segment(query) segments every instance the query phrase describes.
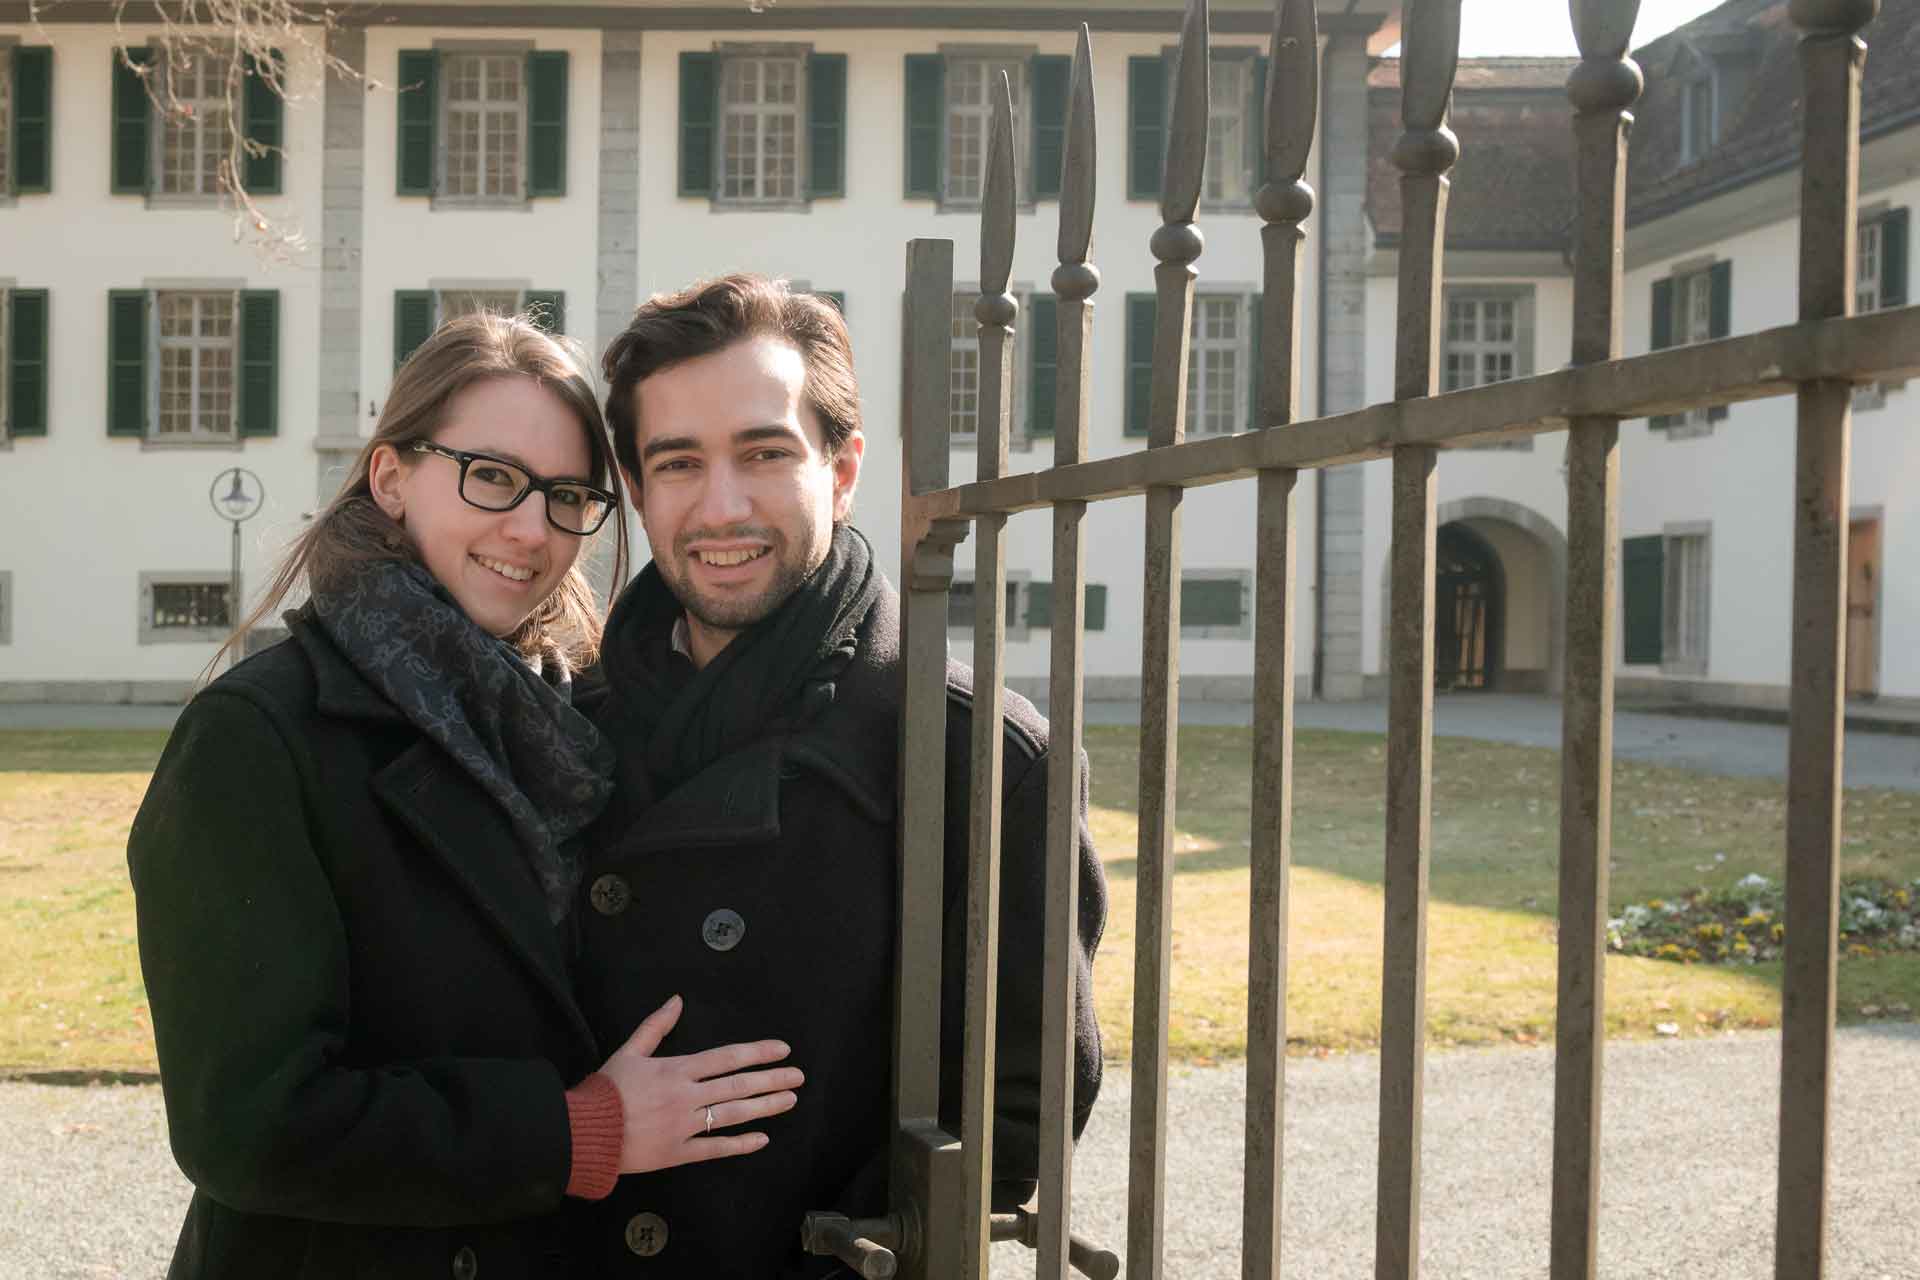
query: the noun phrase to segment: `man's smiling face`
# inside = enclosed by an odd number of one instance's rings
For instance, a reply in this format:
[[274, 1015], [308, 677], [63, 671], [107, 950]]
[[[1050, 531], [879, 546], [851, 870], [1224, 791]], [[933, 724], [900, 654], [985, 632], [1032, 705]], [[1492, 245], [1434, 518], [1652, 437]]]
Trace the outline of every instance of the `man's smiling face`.
[[704, 666], [737, 633], [770, 614], [826, 557], [834, 523], [849, 515], [865, 441], [857, 430], [829, 457], [821, 423], [805, 398], [806, 363], [796, 346], [774, 337], [752, 337], [645, 377], [633, 389], [640, 475], [629, 477], [657, 567], [687, 613], [695, 663]]

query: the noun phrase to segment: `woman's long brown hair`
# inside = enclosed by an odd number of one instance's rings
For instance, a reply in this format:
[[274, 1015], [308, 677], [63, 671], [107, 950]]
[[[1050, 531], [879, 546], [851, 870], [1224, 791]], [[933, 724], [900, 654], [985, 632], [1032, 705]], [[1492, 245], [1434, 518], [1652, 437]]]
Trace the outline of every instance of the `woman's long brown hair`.
[[[487, 378], [528, 376], [557, 395], [578, 418], [592, 460], [589, 481], [614, 493], [614, 587], [625, 580], [628, 535], [621, 483], [584, 355], [571, 342], [548, 335], [524, 317], [477, 314], [447, 323], [418, 348], [397, 371], [374, 432], [358, 456], [340, 492], [292, 544], [262, 598], [226, 640], [208, 667], [209, 675], [256, 624], [269, 615], [304, 581], [311, 590], [325, 590], [368, 564], [416, 556], [404, 530], [373, 500], [369, 480], [370, 460], [377, 446], [390, 445], [406, 457], [410, 444], [430, 439], [442, 425], [447, 403], [463, 388]], [[524, 654], [555, 648], [576, 668], [591, 664], [598, 656], [602, 622], [592, 590], [578, 564], [506, 641]]]

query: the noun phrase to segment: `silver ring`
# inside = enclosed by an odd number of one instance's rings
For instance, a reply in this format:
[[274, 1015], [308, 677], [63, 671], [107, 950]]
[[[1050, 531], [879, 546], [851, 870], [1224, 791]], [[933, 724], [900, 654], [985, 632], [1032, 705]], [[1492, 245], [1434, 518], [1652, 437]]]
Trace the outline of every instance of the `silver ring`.
[[710, 1134], [714, 1125], [714, 1116], [713, 1107], [710, 1105], [705, 1108], [705, 1132]]

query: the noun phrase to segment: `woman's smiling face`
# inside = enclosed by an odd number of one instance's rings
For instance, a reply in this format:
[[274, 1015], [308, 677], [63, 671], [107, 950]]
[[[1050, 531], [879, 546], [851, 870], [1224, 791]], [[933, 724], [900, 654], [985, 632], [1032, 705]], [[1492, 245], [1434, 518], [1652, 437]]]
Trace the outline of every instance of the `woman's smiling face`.
[[[435, 453], [399, 453], [384, 445], [375, 451], [369, 477], [374, 497], [384, 511], [403, 526], [420, 559], [475, 623], [494, 636], [507, 637], [559, 586], [580, 553], [583, 538], [557, 530], [547, 519], [546, 496], [532, 492], [514, 509], [498, 513], [473, 506], [460, 495], [460, 463]], [[538, 478], [589, 481], [592, 462], [583, 425], [558, 395], [527, 376], [489, 378], [466, 386], [450, 398], [432, 442], [449, 449], [490, 455], [515, 463]], [[485, 479], [485, 460], [471, 463], [473, 484]]]

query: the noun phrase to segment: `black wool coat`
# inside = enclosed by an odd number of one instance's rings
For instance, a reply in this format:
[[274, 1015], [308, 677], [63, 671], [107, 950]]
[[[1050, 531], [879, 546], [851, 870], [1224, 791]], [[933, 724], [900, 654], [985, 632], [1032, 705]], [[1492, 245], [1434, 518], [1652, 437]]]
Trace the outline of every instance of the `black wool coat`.
[[601, 1059], [568, 985], [563, 942], [501, 807], [361, 677], [307, 616], [290, 614], [292, 638], [225, 673], [187, 706], [165, 750], [128, 840], [140, 942], [174, 1154], [195, 1188], [169, 1275], [177, 1280], [411, 1277], [552, 1277], [564, 1269], [559, 1213], [572, 1152], [563, 1093]]
[[[861, 629], [857, 657], [836, 683], [828, 709], [796, 731], [767, 737], [721, 759], [666, 795], [653, 795], [643, 741], [623, 739], [618, 689], [586, 708], [613, 737], [621, 759], [617, 794], [589, 841], [592, 858], [574, 914], [579, 932], [576, 981], [595, 1033], [611, 1049], [672, 994], [684, 996], [684, 1013], [660, 1052], [681, 1055], [736, 1041], [782, 1038], [806, 1076], [793, 1111], [746, 1127], [770, 1135], [763, 1151], [624, 1178], [606, 1202], [570, 1205], [583, 1275], [744, 1280], [843, 1273], [833, 1259], [809, 1258], [799, 1250], [802, 1216], [811, 1209], [865, 1216], [886, 1213], [898, 866], [896, 808], [900, 696], [898, 599], [888, 586]], [[1038, 1161], [1047, 725], [1027, 700], [1008, 694], [1005, 713], [1001, 946], [994, 1152], [996, 1208], [1016, 1207], [1033, 1193]], [[944, 906], [942, 1114], [953, 1133], [959, 1126], [971, 672], [949, 664]], [[1075, 1134], [1081, 1129], [1099, 1087], [1102, 1054], [1091, 1002], [1091, 960], [1105, 920], [1106, 883], [1085, 822], [1086, 795], [1081, 796]]]

